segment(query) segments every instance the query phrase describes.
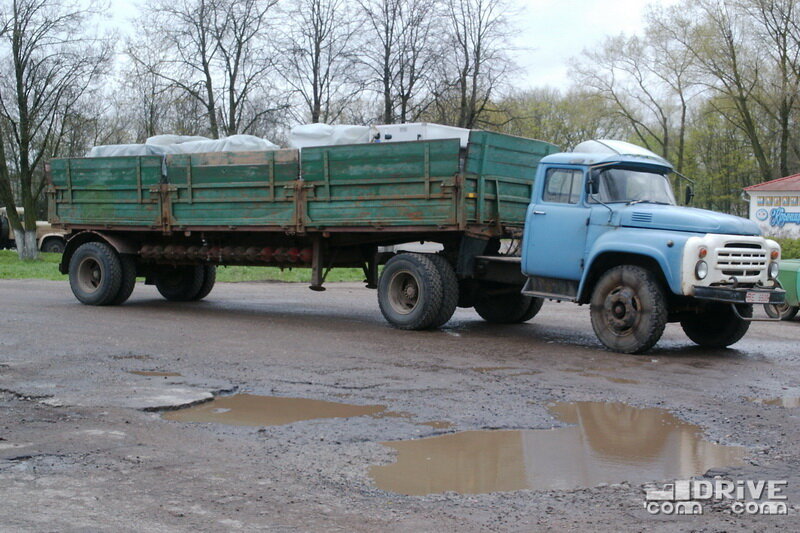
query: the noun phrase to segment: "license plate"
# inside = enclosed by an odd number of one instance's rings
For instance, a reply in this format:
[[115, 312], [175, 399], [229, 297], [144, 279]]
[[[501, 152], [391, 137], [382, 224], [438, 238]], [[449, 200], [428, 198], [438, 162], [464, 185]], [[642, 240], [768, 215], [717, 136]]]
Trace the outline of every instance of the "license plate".
[[746, 294], [746, 303], [765, 304], [770, 302], [770, 293], [764, 292], [748, 291]]

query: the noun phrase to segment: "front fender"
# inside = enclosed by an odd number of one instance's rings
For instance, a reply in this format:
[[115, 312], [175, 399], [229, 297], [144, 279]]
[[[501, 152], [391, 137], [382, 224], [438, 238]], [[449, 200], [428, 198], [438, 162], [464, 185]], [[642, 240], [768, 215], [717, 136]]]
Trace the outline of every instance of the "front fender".
[[671, 291], [676, 294], [681, 294], [681, 264], [684, 246], [687, 240], [695, 234], [690, 233], [666, 231], [661, 230], [653, 231], [631, 228], [621, 228], [602, 234], [589, 248], [585, 262], [586, 266], [579, 288], [578, 294], [582, 294], [588, 279], [598, 258], [607, 254], [631, 254], [645, 257], [653, 260], [659, 265]]

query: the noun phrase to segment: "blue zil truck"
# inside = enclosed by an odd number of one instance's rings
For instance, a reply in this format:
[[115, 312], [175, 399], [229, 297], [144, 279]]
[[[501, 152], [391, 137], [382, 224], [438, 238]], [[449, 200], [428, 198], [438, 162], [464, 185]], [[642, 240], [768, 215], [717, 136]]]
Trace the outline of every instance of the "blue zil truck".
[[[362, 267], [368, 288], [377, 289], [379, 307], [386, 320], [397, 328], [414, 330], [438, 328], [448, 321], [457, 307], [473, 307], [485, 321], [518, 324], [536, 316], [546, 299], [589, 305], [592, 325], [599, 340], [609, 349], [625, 353], [644, 353], [658, 342], [668, 322], [679, 322], [690, 339], [701, 346], [726, 347], [742, 339], [752, 319], [753, 304], [782, 304], [785, 294], [777, 281], [781, 251], [777, 243], [760, 236], [757, 224], [743, 218], [677, 205], [669, 175], [675, 171], [667, 161], [639, 147], [616, 141], [589, 141], [564, 154], [550, 143], [480, 131], [431, 138], [431, 129], [402, 124], [403, 142], [392, 142], [388, 133], [379, 142], [268, 151], [142, 155], [52, 160], [50, 170], [50, 222], [69, 236], [60, 266], [78, 300], [87, 305], [117, 305], [127, 301], [140, 277], [172, 301], [198, 301], [211, 293], [219, 264], [311, 268], [311, 289], [320, 290], [330, 269]], [[439, 250], [398, 251], [396, 246], [413, 241], [438, 244]]]

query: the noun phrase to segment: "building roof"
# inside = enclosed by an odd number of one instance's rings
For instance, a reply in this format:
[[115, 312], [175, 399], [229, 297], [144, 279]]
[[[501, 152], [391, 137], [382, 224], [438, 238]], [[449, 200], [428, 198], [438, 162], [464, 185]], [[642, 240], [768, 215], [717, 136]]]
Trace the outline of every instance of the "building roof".
[[800, 174], [797, 174], [780, 178], [754, 185], [743, 188], [746, 191], [796, 191], [794, 192], [800, 191]]

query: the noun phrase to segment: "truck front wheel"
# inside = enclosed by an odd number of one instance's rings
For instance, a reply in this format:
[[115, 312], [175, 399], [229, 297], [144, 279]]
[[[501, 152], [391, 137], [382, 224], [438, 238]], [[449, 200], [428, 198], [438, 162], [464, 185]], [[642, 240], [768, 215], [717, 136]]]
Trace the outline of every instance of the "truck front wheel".
[[157, 289], [162, 296], [168, 300], [173, 301], [189, 301], [194, 300], [201, 291], [205, 277], [204, 266], [180, 266], [178, 267], [163, 267], [158, 270], [155, 277], [155, 284]]
[[800, 310], [800, 307], [792, 306], [785, 303], [783, 304], [765, 304], [764, 309], [766, 313], [770, 318], [788, 321], [792, 320], [797, 315]]
[[98, 242], [89, 242], [78, 247], [70, 259], [69, 268], [69, 276], [70, 286], [74, 294], [79, 301], [88, 305], [106, 305], [111, 304], [120, 291], [123, 274], [121, 261], [119, 256], [113, 248], [107, 244]]
[[[714, 303], [707, 306], [695, 315], [681, 321], [681, 326], [688, 337], [698, 345], [711, 348], [725, 348], [737, 342], [745, 335], [749, 328], [751, 322], [741, 319], [733, 310], [731, 304], [721, 303]], [[752, 305], [739, 305], [737, 309], [739, 314], [744, 317], [752, 317], [753, 310]]]
[[443, 284], [441, 275], [435, 263], [424, 254], [402, 253], [394, 257], [387, 262], [381, 274], [378, 286], [378, 300], [381, 311], [386, 320], [396, 328], [408, 330], [419, 330], [432, 328], [437, 321], [441, 319], [440, 313], [443, 303]]
[[591, 300], [591, 320], [596, 336], [609, 349], [617, 352], [637, 354], [645, 352], [656, 344], [662, 335], [668, 318], [666, 299], [661, 285], [650, 270], [632, 265], [622, 265], [611, 269], [604, 273], [595, 286]]
[[518, 292], [512, 292], [495, 296], [481, 295], [475, 301], [474, 307], [479, 316], [488, 322], [502, 324], [513, 324], [526, 322], [535, 316], [539, 311], [544, 303], [542, 298], [526, 296]]

